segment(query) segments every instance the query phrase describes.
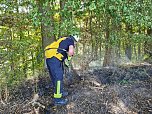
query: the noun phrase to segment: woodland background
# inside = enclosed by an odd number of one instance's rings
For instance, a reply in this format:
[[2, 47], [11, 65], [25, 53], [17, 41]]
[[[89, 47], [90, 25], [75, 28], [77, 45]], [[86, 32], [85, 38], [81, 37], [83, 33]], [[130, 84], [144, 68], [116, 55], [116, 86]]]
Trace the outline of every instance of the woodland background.
[[[76, 46], [76, 53], [73, 59], [73, 65], [75, 69], [80, 69], [84, 72], [91, 68], [116, 67], [124, 65], [133, 64], [139, 64], [145, 62], [148, 64], [152, 63], [152, 0], [1, 0], [0, 3], [0, 100], [3, 102], [7, 102], [9, 97], [9, 92], [12, 88], [16, 87], [26, 80], [35, 78], [44, 73], [44, 49], [47, 45], [56, 40], [60, 37], [75, 33], [79, 33], [81, 38], [79, 42]], [[35, 92], [37, 92], [37, 85], [33, 85], [35, 86]]]

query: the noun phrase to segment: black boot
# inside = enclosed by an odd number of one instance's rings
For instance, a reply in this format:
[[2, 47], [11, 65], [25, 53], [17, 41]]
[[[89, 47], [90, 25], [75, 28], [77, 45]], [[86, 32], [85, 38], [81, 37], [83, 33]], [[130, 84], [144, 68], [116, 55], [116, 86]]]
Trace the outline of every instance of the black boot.
[[54, 100], [54, 105], [57, 105], [62, 106], [67, 104], [68, 103], [68, 99], [56, 98]]

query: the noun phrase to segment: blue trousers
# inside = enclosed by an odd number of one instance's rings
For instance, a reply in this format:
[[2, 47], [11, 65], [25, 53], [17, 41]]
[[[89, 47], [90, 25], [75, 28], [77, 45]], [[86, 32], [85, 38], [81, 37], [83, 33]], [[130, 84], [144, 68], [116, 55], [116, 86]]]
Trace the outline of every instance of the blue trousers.
[[61, 61], [54, 57], [50, 58], [47, 58], [46, 61], [47, 67], [49, 71], [50, 76], [54, 89], [54, 98], [61, 98], [62, 97], [63, 87], [63, 76], [64, 72], [63, 67], [63, 63]]

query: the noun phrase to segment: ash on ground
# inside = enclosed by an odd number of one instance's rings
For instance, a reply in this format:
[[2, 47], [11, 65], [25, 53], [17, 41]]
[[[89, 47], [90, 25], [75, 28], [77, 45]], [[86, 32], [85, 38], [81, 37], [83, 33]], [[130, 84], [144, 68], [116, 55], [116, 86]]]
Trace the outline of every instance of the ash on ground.
[[152, 66], [144, 66], [134, 66], [114, 68], [107, 68], [97, 69], [90, 72], [81, 73], [80, 71], [77, 71], [80, 76], [81, 80], [75, 82], [70, 85], [68, 83], [64, 88], [70, 93], [68, 97], [69, 102], [66, 106], [58, 107], [54, 107], [52, 104], [52, 95], [53, 93], [51, 88], [49, 76], [41, 76], [35, 81], [29, 81], [25, 82], [19, 87], [12, 89], [9, 94], [9, 98], [6, 103], [3, 99], [0, 104], [0, 114], [13, 114], [11, 113], [18, 114], [152, 114]]

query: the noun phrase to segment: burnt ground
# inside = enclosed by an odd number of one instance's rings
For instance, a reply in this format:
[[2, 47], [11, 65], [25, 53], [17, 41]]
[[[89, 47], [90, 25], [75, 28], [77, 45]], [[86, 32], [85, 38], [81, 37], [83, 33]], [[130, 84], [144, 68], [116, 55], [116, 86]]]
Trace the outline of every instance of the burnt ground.
[[81, 79], [80, 81], [76, 81], [70, 85], [66, 84], [65, 88], [71, 94], [67, 97], [69, 101], [68, 105], [60, 107], [54, 107], [52, 104], [52, 91], [49, 84], [50, 80], [48, 76], [41, 76], [37, 79], [33, 80], [29, 80], [20, 85], [20, 86], [10, 90], [9, 95], [7, 102], [1, 100], [0, 107], [0, 114], [152, 114], [152, 66], [139, 65], [141, 66], [130, 66], [114, 68], [106, 68], [98, 69], [90, 71], [83, 72], [77, 71], [78, 74], [80, 74]]

